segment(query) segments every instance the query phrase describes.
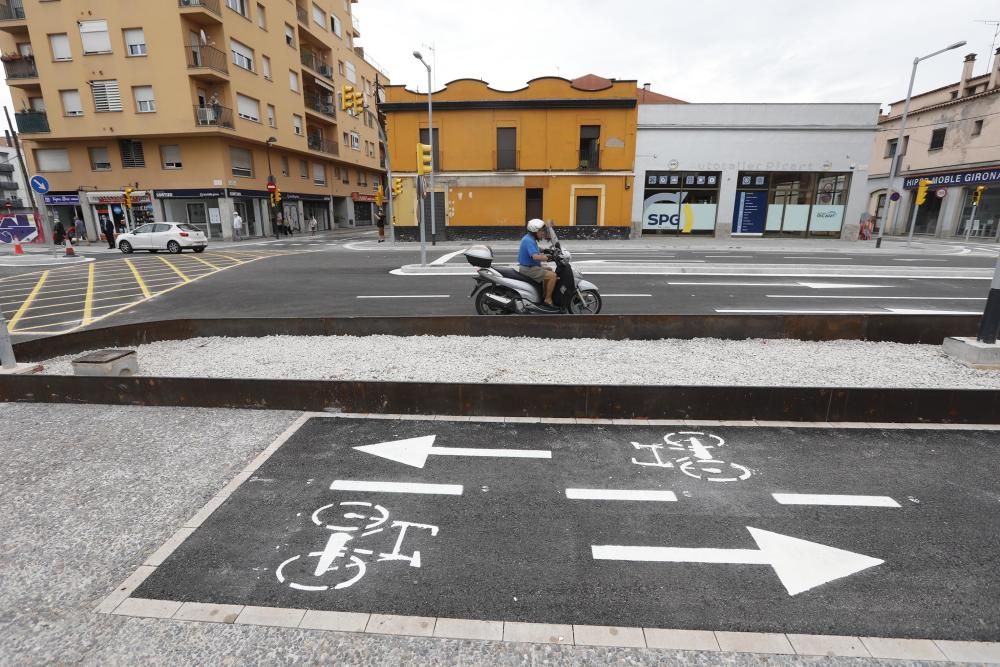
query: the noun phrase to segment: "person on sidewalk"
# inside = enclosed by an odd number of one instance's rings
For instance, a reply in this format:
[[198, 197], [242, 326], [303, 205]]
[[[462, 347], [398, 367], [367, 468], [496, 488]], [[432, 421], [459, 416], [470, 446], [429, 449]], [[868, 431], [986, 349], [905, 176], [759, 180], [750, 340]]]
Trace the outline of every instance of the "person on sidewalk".
[[233, 240], [237, 242], [241, 240], [242, 233], [243, 221], [238, 211], [234, 213], [233, 224]]
[[53, 237], [54, 245], [63, 245], [67, 234], [67, 230], [61, 221], [57, 220], [53, 227]]
[[79, 215], [75, 215], [73, 223], [79, 241], [81, 242], [88, 241], [86, 225], [85, 223]]
[[311, 235], [315, 235], [317, 229], [318, 223], [314, 214], [309, 221], [309, 228]]
[[378, 243], [381, 243], [385, 241], [385, 224], [384, 213], [381, 207], [377, 207], [376, 210], [376, 223], [378, 230]]
[[544, 284], [544, 307], [553, 311], [559, 310], [553, 305], [553, 295], [557, 280], [556, 273], [541, 266], [541, 262], [549, 259], [539, 248], [538, 241], [545, 238], [545, 223], [538, 218], [530, 220], [527, 224], [527, 232], [521, 240], [519, 250], [518, 271], [535, 281]]
[[100, 216], [100, 231], [104, 234], [108, 244], [109, 249], [115, 249], [115, 227], [113, 222], [105, 215]]

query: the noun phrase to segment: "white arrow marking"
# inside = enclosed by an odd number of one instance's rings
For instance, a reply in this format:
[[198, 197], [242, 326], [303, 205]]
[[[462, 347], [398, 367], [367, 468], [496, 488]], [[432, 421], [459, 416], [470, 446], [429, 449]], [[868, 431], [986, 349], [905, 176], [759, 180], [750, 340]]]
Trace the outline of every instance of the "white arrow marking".
[[551, 450], [492, 449], [437, 447], [433, 446], [437, 435], [431, 435], [407, 439], [354, 447], [356, 450], [417, 468], [423, 468], [429, 455], [513, 458], [528, 458], [551, 459]]
[[592, 557], [598, 560], [612, 560], [687, 563], [747, 564], [770, 565], [791, 596], [881, 564], [883, 560], [747, 526], [759, 549], [688, 548], [608, 545], [592, 545]]

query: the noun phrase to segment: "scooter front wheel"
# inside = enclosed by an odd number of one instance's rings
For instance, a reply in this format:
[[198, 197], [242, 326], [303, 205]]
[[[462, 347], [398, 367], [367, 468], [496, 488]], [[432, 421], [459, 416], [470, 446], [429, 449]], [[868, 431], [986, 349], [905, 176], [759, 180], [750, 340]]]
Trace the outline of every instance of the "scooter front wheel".
[[595, 315], [599, 313], [602, 307], [602, 301], [598, 292], [593, 290], [583, 290], [574, 294], [570, 302], [568, 310], [572, 314], [591, 315]]
[[475, 304], [476, 310], [479, 315], [505, 315], [512, 314], [512, 310], [506, 307], [501, 303], [489, 297], [495, 296], [507, 301], [511, 300], [511, 296], [503, 290], [495, 287], [490, 287], [480, 291], [476, 298]]

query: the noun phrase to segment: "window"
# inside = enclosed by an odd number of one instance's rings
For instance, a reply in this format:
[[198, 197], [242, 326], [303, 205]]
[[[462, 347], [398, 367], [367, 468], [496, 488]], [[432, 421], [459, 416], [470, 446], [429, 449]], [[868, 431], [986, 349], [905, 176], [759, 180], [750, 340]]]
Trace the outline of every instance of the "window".
[[281, 155], [280, 160], [280, 171], [282, 176], [289, 176], [289, 162], [287, 157]]
[[289, 70], [289, 82], [290, 90], [297, 93], [299, 92], [299, 80], [298, 73], [293, 70]]
[[354, 150], [360, 150], [360, 136], [357, 132], [351, 131], [350, 134], [350, 147]]
[[106, 147], [89, 147], [88, 152], [92, 171], [110, 171], [112, 167], [108, 151]]
[[271, 62], [269, 56], [262, 56], [262, 73], [264, 78], [268, 80], [272, 80], [271, 69]]
[[123, 168], [141, 168], [145, 167], [144, 151], [142, 141], [126, 140], [119, 140], [120, 154]]
[[[583, 170], [596, 170], [600, 168], [599, 162], [600, 156], [600, 126], [596, 125], [584, 125], [580, 127], [579, 144], [579, 168]], [[585, 197], [580, 197], [583, 199], [589, 199]]]
[[284, 24], [286, 44], [290, 47], [295, 48], [295, 32], [293, 27], [286, 23]]
[[33, 96], [28, 98], [30, 108], [34, 111], [39, 112], [45, 112], [46, 110], [43, 96]]
[[121, 99], [119, 85], [117, 80], [102, 80], [90, 82], [96, 112], [115, 112], [122, 111]]
[[248, 0], [225, 0], [226, 6], [245, 17], [249, 17], [249, 5]]
[[76, 90], [61, 90], [60, 95], [65, 116], [83, 116], [83, 111], [80, 93]]
[[499, 127], [496, 131], [496, 157], [497, 163], [496, 167], [498, 171], [512, 171], [518, 168], [517, 162], [516, 139], [517, 131], [515, 127]]
[[326, 15], [324, 11], [319, 7], [313, 3], [312, 8], [312, 14], [314, 22], [318, 25], [324, 29], [326, 29]]
[[982, 120], [974, 120], [974, 126], [972, 132], [972, 136], [977, 136], [981, 135], [984, 121]]
[[143, 28], [135, 28], [133, 29], [127, 29], [123, 31], [124, 38], [128, 57], [144, 56], [147, 55], [147, 50]]
[[240, 118], [256, 122], [260, 121], [259, 103], [257, 100], [238, 93], [236, 94], [237, 103], [237, 112]]
[[356, 75], [356, 69], [354, 64], [350, 62], [345, 63], [346, 70], [345, 77], [352, 83], [356, 83], [357, 76]]
[[331, 26], [332, 30], [336, 36], [342, 38], [342, 25], [340, 19], [334, 15], [331, 15]]
[[268, 125], [272, 128], [276, 128], [276, 111], [274, 105], [268, 104], [266, 108], [267, 110], [267, 115]]
[[68, 36], [65, 32], [60, 34], [52, 34], [48, 36], [53, 59], [55, 61], [67, 61], [72, 60], [70, 45]]
[[347, 166], [342, 169], [342, 183], [346, 184], [350, 184], [350, 170]]
[[111, 44], [106, 20], [96, 20], [94, 21], [78, 21], [84, 55], [92, 54], [111, 53]]
[[316, 163], [312, 163], [313, 183], [316, 185], [326, 185], [326, 178], [325, 165], [321, 163]]
[[161, 164], [164, 169], [181, 169], [182, 165], [180, 145], [160, 145]]
[[346, 70], [345, 67], [345, 63], [342, 61], [338, 61], [338, 71], [341, 76], [345, 75]]
[[265, 7], [261, 3], [257, 3], [256, 7], [257, 15], [257, 24], [260, 29], [266, 30], [266, 11]]
[[39, 171], [46, 172], [67, 172], [71, 171], [70, 167], [69, 156], [67, 149], [35, 149], [34, 154], [36, 166]]
[[[885, 158], [891, 158], [895, 155], [898, 141], [898, 139], [890, 139], [887, 143]], [[905, 134], [904, 138], [903, 149], [900, 156], [905, 156], [907, 153], [909, 136]]]
[[292, 120], [293, 124], [293, 130], [296, 135], [302, 135], [303, 131], [302, 124], [303, 120], [302, 116], [297, 114], [293, 114]]
[[230, 146], [230, 154], [232, 167], [231, 172], [233, 176], [244, 177], [253, 177], [252, 155], [250, 150], [243, 148]]
[[231, 48], [233, 63], [240, 67], [249, 71], [254, 71], [254, 53], [251, 48], [235, 40], [231, 39]]
[[946, 128], [941, 128], [933, 130], [930, 141], [929, 150], [938, 150], [944, 147]]
[[432, 135], [433, 143], [431, 141], [426, 128], [419, 129], [418, 138], [419, 143], [428, 144], [433, 146], [432, 153], [432, 157], [433, 167], [435, 171], [441, 171], [440, 152], [439, 129], [435, 128]]
[[138, 86], [133, 88], [133, 94], [136, 104], [136, 111], [139, 113], [149, 113], [156, 112], [154, 95], [152, 86]]
[[575, 222], [575, 226], [596, 226], [598, 223], [599, 196], [577, 196], [575, 204], [576, 213]]
[[303, 159], [299, 159], [299, 173], [301, 178], [308, 178], [309, 174], [308, 167], [308, 162]]
[[367, 178], [367, 172], [359, 169], [358, 174], [358, 186], [367, 186], [368, 183]]
[[348, 146], [350, 142], [350, 138], [348, 132], [344, 131], [342, 137], [343, 135], [343, 145]]

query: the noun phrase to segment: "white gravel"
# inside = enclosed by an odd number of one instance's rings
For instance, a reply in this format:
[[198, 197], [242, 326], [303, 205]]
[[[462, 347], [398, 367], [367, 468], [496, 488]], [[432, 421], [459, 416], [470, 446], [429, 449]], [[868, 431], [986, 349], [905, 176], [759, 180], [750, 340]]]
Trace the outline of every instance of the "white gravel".
[[[446, 336], [377, 336], [337, 336], [322, 337], [274, 336], [259, 338], [201, 338], [153, 343], [137, 347], [141, 375], [159, 376], [366, 380], [382, 381], [547, 383], [556, 384], [711, 385], [983, 388], [1000, 389], [1000, 371], [972, 370], [943, 356], [940, 346], [852, 341], [813, 342], [756, 339], [736, 341], [713, 339], [633, 341]], [[46, 374], [72, 374], [71, 355], [44, 362]]]

